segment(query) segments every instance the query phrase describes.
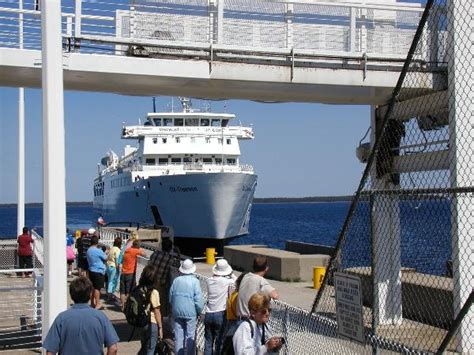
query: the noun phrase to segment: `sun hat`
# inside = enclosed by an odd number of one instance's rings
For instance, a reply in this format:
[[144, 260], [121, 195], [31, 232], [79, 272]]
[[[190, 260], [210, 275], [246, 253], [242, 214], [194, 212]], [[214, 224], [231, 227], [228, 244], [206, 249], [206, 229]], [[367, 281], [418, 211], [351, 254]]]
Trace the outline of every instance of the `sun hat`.
[[192, 274], [196, 271], [196, 267], [191, 259], [187, 259], [183, 261], [179, 269], [179, 271], [183, 274]]
[[212, 270], [214, 275], [222, 276], [226, 276], [231, 274], [233, 271], [232, 267], [231, 267], [226, 259], [219, 259], [213, 267]]
[[88, 234], [90, 235], [94, 235], [96, 232], [97, 231], [93, 228], [91, 228], [88, 230]]

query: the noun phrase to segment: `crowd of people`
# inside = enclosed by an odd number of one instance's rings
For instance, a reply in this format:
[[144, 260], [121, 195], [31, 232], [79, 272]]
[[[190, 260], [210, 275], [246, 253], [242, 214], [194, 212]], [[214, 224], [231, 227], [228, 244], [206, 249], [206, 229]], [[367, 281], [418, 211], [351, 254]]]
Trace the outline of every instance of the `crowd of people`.
[[[162, 249], [153, 253], [148, 264], [141, 273], [138, 285], [135, 284], [138, 257], [146, 255], [135, 232], [125, 244], [117, 237], [110, 248], [99, 247], [99, 235], [93, 227], [86, 232], [77, 231], [74, 236], [68, 233], [66, 239], [66, 250], [69, 276], [75, 260], [79, 276], [71, 281], [69, 290], [74, 305], [56, 318], [43, 344], [48, 354], [61, 353], [79, 353], [101, 354], [106, 347], [109, 355], [117, 352], [118, 336], [110, 321], [100, 310], [104, 308], [101, 302], [101, 291], [105, 287], [107, 302], [116, 305], [127, 314], [128, 308], [127, 303], [137, 299], [137, 289], [142, 291], [148, 319], [141, 330], [141, 346], [139, 354], [155, 354], [160, 343], [165, 339], [176, 355], [196, 355], [196, 327], [199, 316], [203, 319], [205, 330], [204, 355], [235, 354], [243, 355], [276, 353], [284, 344], [283, 337], [273, 336], [268, 326], [271, 308], [271, 299], [278, 299], [278, 293], [264, 277], [269, 270], [265, 256], [255, 256], [252, 272], [243, 273], [237, 278], [227, 260], [220, 258], [212, 268], [212, 276], [207, 279], [207, 300], [204, 299], [199, 280], [195, 276], [196, 266], [190, 258], [182, 261], [179, 251], [168, 238], [163, 240]], [[33, 238], [26, 227], [18, 238], [18, 252], [21, 268], [31, 268]], [[120, 298], [114, 296], [119, 290]]]

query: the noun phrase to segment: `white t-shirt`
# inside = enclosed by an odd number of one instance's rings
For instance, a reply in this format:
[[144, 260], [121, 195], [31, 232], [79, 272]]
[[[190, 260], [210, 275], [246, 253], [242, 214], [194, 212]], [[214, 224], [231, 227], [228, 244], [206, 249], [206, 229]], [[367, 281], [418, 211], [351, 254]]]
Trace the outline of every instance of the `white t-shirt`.
[[230, 276], [217, 276], [215, 275], [207, 279], [208, 297], [208, 301], [206, 307], [206, 312], [211, 313], [222, 311], [226, 310], [226, 304], [229, 293], [229, 287], [233, 286], [236, 278], [233, 274]]
[[252, 295], [259, 292], [270, 295], [274, 289], [269, 283], [266, 279], [259, 275], [253, 273], [249, 273], [244, 276], [242, 280], [239, 288], [239, 292], [237, 300], [237, 312], [238, 316], [250, 317], [250, 311], [249, 313], [248, 303]]

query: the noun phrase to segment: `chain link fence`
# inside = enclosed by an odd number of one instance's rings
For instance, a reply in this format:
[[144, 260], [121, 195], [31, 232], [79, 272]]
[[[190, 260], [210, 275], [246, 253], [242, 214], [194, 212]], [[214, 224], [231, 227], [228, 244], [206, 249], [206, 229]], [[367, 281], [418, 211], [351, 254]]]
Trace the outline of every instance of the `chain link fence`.
[[471, 4], [459, 0], [445, 1], [428, 1], [392, 99], [387, 105], [372, 108], [371, 147], [360, 145], [358, 154], [367, 165], [341, 232], [322, 287], [315, 300], [313, 310], [316, 314], [335, 319], [337, 304], [334, 294], [334, 272], [341, 272], [355, 276], [361, 280], [363, 311], [364, 342], [360, 343], [353, 341], [355, 352], [366, 352], [368, 343], [374, 352], [384, 348], [399, 352], [448, 352], [474, 353], [474, 314], [471, 306], [474, 283], [473, 224], [474, 202], [472, 198], [474, 187], [472, 100], [472, 27], [473, 21]]

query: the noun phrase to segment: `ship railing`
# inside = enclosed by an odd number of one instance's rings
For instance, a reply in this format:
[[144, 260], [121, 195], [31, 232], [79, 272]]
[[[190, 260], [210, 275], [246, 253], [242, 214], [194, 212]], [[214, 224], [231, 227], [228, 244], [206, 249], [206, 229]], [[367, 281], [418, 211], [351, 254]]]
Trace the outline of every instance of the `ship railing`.
[[186, 170], [203, 170], [203, 163], [184, 163], [183, 165], [183, 169]]

